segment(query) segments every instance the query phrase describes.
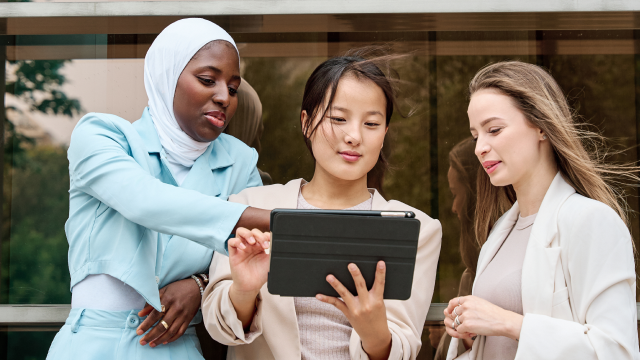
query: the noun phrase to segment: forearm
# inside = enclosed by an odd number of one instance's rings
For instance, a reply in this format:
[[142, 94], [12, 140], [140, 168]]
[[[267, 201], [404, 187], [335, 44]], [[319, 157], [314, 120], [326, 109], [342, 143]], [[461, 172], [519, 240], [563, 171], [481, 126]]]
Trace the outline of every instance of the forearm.
[[270, 229], [270, 217], [271, 211], [252, 207], [247, 207], [240, 217], [236, 225], [233, 230], [233, 234], [240, 227], [248, 229], [258, 229], [264, 232], [268, 232]]
[[229, 290], [229, 297], [233, 305], [237, 315], [238, 319], [242, 324], [244, 330], [248, 329], [252, 322], [256, 312], [256, 300], [258, 293], [250, 292], [252, 293], [244, 293], [236, 290], [232, 284]]

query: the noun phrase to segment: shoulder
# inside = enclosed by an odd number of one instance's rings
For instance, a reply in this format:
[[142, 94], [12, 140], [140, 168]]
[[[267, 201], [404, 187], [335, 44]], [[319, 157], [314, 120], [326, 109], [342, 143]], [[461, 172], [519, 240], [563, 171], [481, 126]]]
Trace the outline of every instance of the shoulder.
[[287, 184], [276, 184], [264, 186], [247, 188], [235, 195], [229, 196], [229, 201], [266, 209], [273, 209], [275, 204], [291, 196], [296, 195], [299, 190], [302, 178], [289, 181]]
[[600, 223], [605, 223], [611, 226], [621, 226], [626, 228], [626, 226], [617, 212], [607, 205], [599, 201], [575, 193], [568, 198], [560, 208], [558, 214], [558, 219], [559, 225], [569, 224], [572, 225], [586, 225], [593, 221]]
[[426, 233], [433, 235], [441, 235], [441, 226], [440, 222], [436, 219], [431, 218], [431, 217], [422, 211], [418, 209], [396, 200], [391, 200], [387, 201], [387, 210], [398, 211], [410, 211], [414, 213], [416, 219], [420, 221], [421, 227], [421, 238]]
[[133, 128], [130, 122], [116, 115], [111, 114], [99, 113], [88, 113], [82, 117], [76, 125], [74, 129], [85, 128], [98, 128], [102, 127], [111, 128], [116, 128], [129, 127]]
[[141, 139], [132, 124], [128, 121], [116, 115], [100, 113], [88, 113], [82, 117], [75, 127], [72, 133], [70, 145], [70, 150], [79, 147], [92, 147], [100, 145], [100, 140], [103, 139], [112, 142], [114, 141], [126, 147], [128, 142]]
[[585, 197], [576, 193], [570, 196], [560, 208], [558, 214], [558, 227], [561, 237], [564, 234], [571, 234], [576, 235], [563, 239], [570, 242], [573, 237], [581, 243], [587, 239], [605, 236], [611, 240], [620, 239], [630, 240], [630, 235], [629, 230], [626, 225], [617, 212], [607, 205], [599, 201]]

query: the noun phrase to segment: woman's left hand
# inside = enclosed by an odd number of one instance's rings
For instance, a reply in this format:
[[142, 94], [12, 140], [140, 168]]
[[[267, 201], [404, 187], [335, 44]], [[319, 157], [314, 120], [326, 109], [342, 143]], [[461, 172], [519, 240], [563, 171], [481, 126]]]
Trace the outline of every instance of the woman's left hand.
[[366, 288], [366, 282], [357, 266], [353, 263], [348, 266], [350, 272], [354, 280], [358, 295], [354, 297], [345, 286], [332, 275], [328, 275], [326, 279], [337, 292], [342, 299], [318, 294], [317, 299], [335, 306], [346, 316], [350, 323], [361, 339], [363, 349], [369, 356], [371, 360], [388, 358], [391, 348], [392, 337], [387, 324], [386, 307], [383, 300], [386, 270], [384, 261], [378, 261], [374, 284], [370, 291]]
[[[162, 344], [166, 344], [174, 341], [184, 334], [187, 329], [189, 324], [197, 313], [201, 303], [201, 296], [199, 288], [195, 280], [191, 278], [186, 279], [174, 282], [160, 289], [160, 296], [161, 304], [165, 306], [165, 313], [158, 312], [152, 306], [147, 304], [144, 309], [137, 314], [141, 317], [148, 315], [136, 331], [138, 335], [144, 334], [149, 328], [153, 327], [140, 341], [141, 346], [148, 343], [152, 347]], [[166, 330], [164, 325], [158, 321], [163, 320], [170, 327]]]
[[[465, 296], [452, 299], [449, 303], [448, 307], [444, 310], [445, 319], [444, 321], [447, 332], [453, 337], [462, 339], [466, 342], [477, 334], [487, 336], [504, 336], [515, 340], [519, 339], [523, 319], [522, 315], [504, 309], [476, 296]], [[460, 325], [456, 323], [454, 331], [453, 326], [457, 314]]]

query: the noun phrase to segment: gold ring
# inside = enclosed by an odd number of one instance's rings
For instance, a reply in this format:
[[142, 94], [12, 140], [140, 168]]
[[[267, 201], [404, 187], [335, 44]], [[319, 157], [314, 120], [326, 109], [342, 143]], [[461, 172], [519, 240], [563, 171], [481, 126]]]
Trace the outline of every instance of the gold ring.
[[166, 311], [165, 306], [165, 305], [161, 305], [161, 313], [165, 313], [165, 309]]
[[160, 323], [164, 326], [167, 331], [169, 327], [169, 326], [164, 320], [161, 320]]

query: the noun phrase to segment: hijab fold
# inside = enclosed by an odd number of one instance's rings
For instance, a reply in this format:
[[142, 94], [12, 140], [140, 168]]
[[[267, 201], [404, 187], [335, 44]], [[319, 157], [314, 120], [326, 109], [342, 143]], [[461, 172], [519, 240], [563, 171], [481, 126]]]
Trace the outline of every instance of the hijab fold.
[[182, 172], [184, 176], [177, 176], [176, 181], [180, 184], [198, 157], [204, 153], [211, 142], [198, 142], [185, 133], [180, 127], [175, 117], [173, 109], [173, 101], [178, 80], [183, 70], [195, 54], [205, 45], [212, 41], [223, 40], [232, 44], [237, 52], [237, 47], [234, 41], [226, 31], [217, 25], [205, 19], [191, 18], [177, 21], [169, 25], [159, 34], [150, 47], [145, 57], [144, 70], [144, 80], [146, 92], [149, 99], [148, 105], [149, 111], [171, 170], [174, 174]]

